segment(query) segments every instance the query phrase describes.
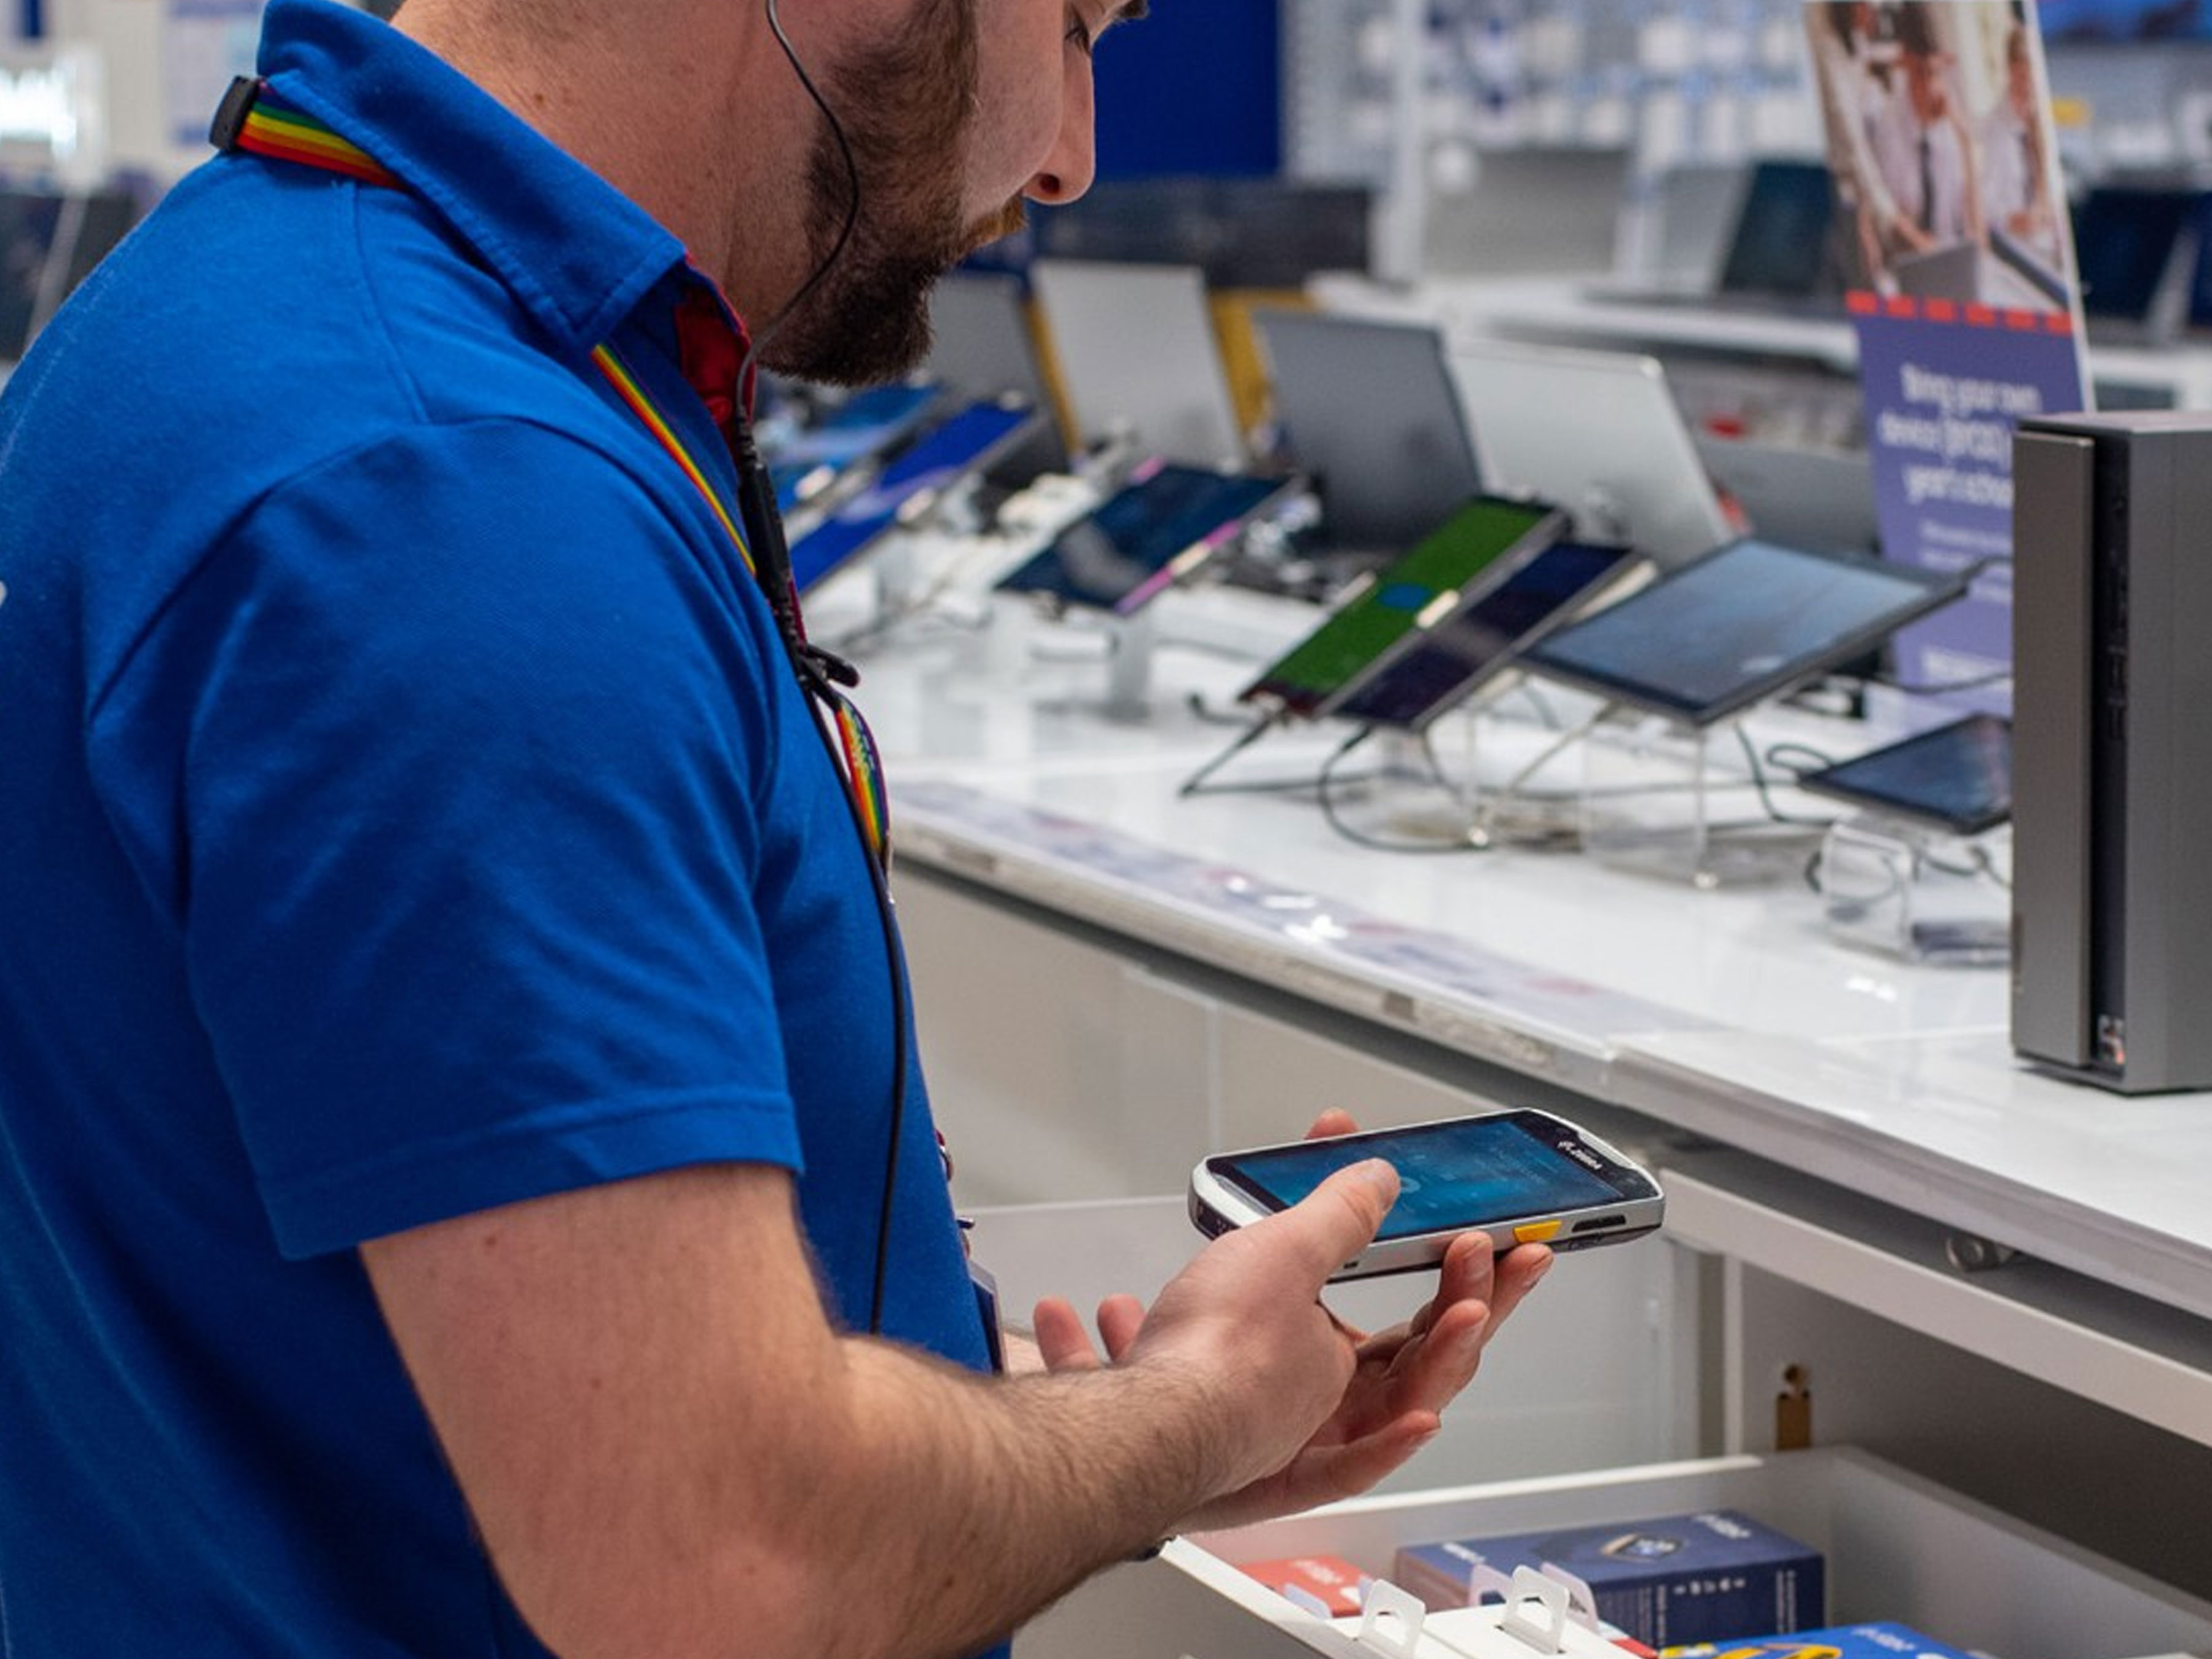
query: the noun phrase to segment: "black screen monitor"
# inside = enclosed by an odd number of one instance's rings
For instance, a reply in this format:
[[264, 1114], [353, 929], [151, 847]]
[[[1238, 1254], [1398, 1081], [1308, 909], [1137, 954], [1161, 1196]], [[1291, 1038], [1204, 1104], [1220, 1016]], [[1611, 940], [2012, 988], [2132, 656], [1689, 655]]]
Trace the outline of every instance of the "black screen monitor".
[[1481, 588], [1467, 606], [1356, 689], [1332, 710], [1338, 717], [1365, 724], [1421, 732], [1515, 663], [1521, 653], [1645, 563], [1641, 552], [1623, 544], [1570, 541], [1556, 543]]
[[1831, 228], [1835, 216], [1836, 192], [1830, 170], [1820, 161], [1767, 159], [1755, 162], [1747, 185], [1717, 283], [1723, 295], [1808, 298], [1840, 287], [1831, 242]]
[[1753, 538], [1724, 546], [1531, 647], [1522, 661], [1536, 672], [1697, 726], [1712, 723], [1863, 653], [1904, 624], [1960, 595], [1970, 575], [1929, 572], [1870, 556], [1799, 549]]
[[1201, 269], [1209, 285], [1218, 289], [1298, 289], [1317, 271], [1365, 271], [1370, 266], [1374, 191], [1364, 185], [1313, 182], [1278, 177], [1185, 176], [1101, 179], [1080, 198], [1035, 218], [1033, 232], [1040, 257], [1189, 265]]
[[1139, 468], [1120, 491], [997, 584], [1001, 591], [1030, 592], [1056, 603], [1129, 615], [1198, 568], [1232, 538], [1248, 520], [1288, 488], [1293, 480], [1280, 476], [1248, 475], [1153, 460]]
[[2197, 204], [2199, 193], [2187, 189], [2136, 185], [2106, 185], [2093, 189], [2073, 210], [2073, 235], [2084, 312], [2087, 316], [2141, 322], [2148, 320], [2184, 229]]

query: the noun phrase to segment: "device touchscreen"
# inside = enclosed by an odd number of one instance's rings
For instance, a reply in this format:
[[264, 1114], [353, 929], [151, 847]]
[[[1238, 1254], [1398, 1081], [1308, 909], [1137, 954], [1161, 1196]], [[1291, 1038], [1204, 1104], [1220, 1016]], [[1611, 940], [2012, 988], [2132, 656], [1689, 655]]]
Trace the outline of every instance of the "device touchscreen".
[[1335, 1170], [1377, 1155], [1387, 1157], [1400, 1175], [1400, 1194], [1376, 1235], [1378, 1243], [1527, 1217], [1559, 1215], [1650, 1196], [1648, 1182], [1620, 1186], [1559, 1150], [1556, 1120], [1541, 1114], [1507, 1111], [1426, 1127], [1419, 1133], [1380, 1132], [1280, 1146], [1206, 1160], [1213, 1175], [1257, 1199], [1266, 1210], [1284, 1209], [1304, 1199]]
[[1977, 834], [2006, 820], [2011, 810], [2010, 725], [2000, 717], [1982, 713], [1919, 734], [1800, 777], [1800, 786], [1812, 792], [1937, 825], [1960, 835]]
[[1321, 714], [1421, 636], [1444, 625], [1464, 605], [1469, 586], [1501, 563], [1526, 560], [1565, 532], [1565, 515], [1542, 503], [1480, 497], [1462, 506], [1406, 555], [1363, 585], [1304, 640], [1243, 690], [1241, 700], [1268, 703], [1302, 718]]
[[1527, 651], [1522, 663], [1531, 670], [1692, 724], [1705, 726], [1860, 653], [1905, 623], [1960, 596], [1972, 572], [1934, 573], [1870, 557], [1805, 550], [1751, 538], [1721, 548], [1593, 616], [1560, 629]]
[[1061, 532], [1053, 543], [999, 582], [1000, 590], [1036, 593], [1073, 605], [1130, 614], [1202, 562], [1291, 482], [1285, 477], [1240, 474], [1153, 460], [1139, 468], [1124, 488], [1092, 513]]
[[1528, 646], [1570, 618], [1620, 578], [1644, 565], [1643, 555], [1625, 545], [1571, 541], [1554, 544], [1494, 580], [1483, 582], [1468, 605], [1349, 693], [1331, 712], [1341, 719], [1419, 732], [1508, 667]]
[[857, 392], [818, 416], [812, 423], [778, 441], [765, 456], [781, 505], [786, 511], [817, 493], [817, 478], [889, 452], [923, 427], [943, 393], [934, 383], [918, 381], [873, 387]]
[[1037, 415], [1025, 404], [994, 400], [969, 404], [910, 447], [859, 493], [839, 503], [818, 526], [793, 544], [790, 552], [793, 580], [803, 592], [902, 520], [920, 513], [942, 492], [969, 474], [984, 468], [1036, 425]]

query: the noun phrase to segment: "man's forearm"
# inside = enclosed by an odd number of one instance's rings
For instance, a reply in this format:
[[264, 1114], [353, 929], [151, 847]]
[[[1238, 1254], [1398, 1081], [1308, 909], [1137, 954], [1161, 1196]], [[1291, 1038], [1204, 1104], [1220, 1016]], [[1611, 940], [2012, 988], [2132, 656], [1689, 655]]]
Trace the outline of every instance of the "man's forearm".
[[817, 1544], [825, 1580], [842, 1582], [837, 1645], [840, 1654], [958, 1655], [1005, 1633], [1097, 1570], [1146, 1546], [1221, 1488], [1235, 1474], [1221, 1462], [1214, 1392], [1200, 1376], [1162, 1365], [1010, 1378], [981, 1378], [885, 1344], [848, 1343], [857, 1431], [846, 1456], [833, 1461], [842, 1495], [825, 1491], [817, 1513], [827, 1525]]
[[1210, 1245], [1143, 1313], [1141, 1334], [1117, 1316], [1115, 1365], [1007, 1379], [980, 1377], [890, 1344], [836, 1334], [824, 1320], [793, 1218], [787, 1176], [764, 1166], [726, 1165], [665, 1173], [524, 1202], [370, 1243], [362, 1251], [386, 1318], [503, 1581], [541, 1639], [566, 1659], [760, 1659], [765, 1656], [960, 1654], [1002, 1632], [1092, 1570], [1148, 1541], [1182, 1516], [1282, 1467], [1344, 1398], [1356, 1365], [1354, 1344], [1317, 1300], [1326, 1273], [1371, 1237], [1396, 1182], [1346, 1171], [1295, 1211]]

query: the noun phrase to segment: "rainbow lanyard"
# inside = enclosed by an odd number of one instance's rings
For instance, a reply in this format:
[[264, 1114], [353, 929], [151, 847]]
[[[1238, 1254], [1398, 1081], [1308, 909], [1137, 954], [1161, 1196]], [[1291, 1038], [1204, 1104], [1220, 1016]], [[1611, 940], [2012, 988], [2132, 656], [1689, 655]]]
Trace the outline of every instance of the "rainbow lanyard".
[[[234, 81], [216, 118], [210, 138], [220, 149], [237, 149], [336, 173], [367, 185], [405, 191], [404, 181], [374, 157], [313, 117], [283, 103], [258, 79], [241, 77]], [[857, 828], [871, 855], [886, 869], [890, 860], [888, 796], [878, 750], [855, 705], [817, 673], [800, 673], [801, 684], [829, 714]], [[745, 570], [769, 599], [772, 613], [783, 614], [767, 586], [771, 580], [790, 581], [788, 572], [768, 575], [758, 569], [746, 534], [681, 437], [608, 343], [593, 347], [590, 360], [619, 398], [688, 479], [723, 529]], [[809, 650], [802, 627], [793, 622], [798, 636], [785, 641], [796, 658]]]

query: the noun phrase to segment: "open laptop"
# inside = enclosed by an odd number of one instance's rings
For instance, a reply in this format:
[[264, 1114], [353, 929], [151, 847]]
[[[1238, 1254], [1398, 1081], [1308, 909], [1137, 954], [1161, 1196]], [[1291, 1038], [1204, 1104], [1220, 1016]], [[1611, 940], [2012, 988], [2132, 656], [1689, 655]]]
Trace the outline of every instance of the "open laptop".
[[1029, 321], [1027, 298], [1021, 278], [1006, 272], [957, 270], [939, 279], [929, 300], [933, 346], [923, 373], [957, 398], [975, 401], [1016, 398], [1048, 416], [1031, 425], [1018, 444], [992, 463], [990, 477], [1010, 487], [1027, 483], [1043, 472], [1066, 471], [1069, 460]]
[[1201, 467], [1241, 463], [1247, 453], [1213, 326], [1204, 277], [1196, 267], [1048, 259], [1033, 263], [1030, 275], [1079, 435], [1085, 444], [1115, 436], [1133, 437], [1136, 451]]
[[1692, 439], [1713, 482], [1737, 507], [1754, 532], [1774, 540], [1814, 550], [1869, 553], [1880, 550], [1880, 540], [1870, 459], [1866, 451], [1820, 450], [1698, 434]]
[[1635, 273], [1644, 289], [1709, 296], [1714, 290], [1741, 210], [1752, 170], [1742, 161], [1677, 163], [1662, 173], [1653, 187], [1649, 233], [1644, 241], [1645, 255]]
[[1656, 359], [1637, 354], [1481, 341], [1455, 343], [1449, 358], [1489, 487], [1527, 489], [1569, 510], [1583, 540], [1625, 542], [1647, 553], [1662, 570], [1683, 565], [1735, 535]]
[[1990, 258], [1976, 242], [1962, 241], [1894, 258], [1889, 266], [1900, 294], [1913, 298], [1946, 300], [1963, 303], [1979, 302], [1990, 298], [1991, 284], [1984, 272], [1984, 262]]
[[1700, 292], [1664, 283], [1602, 284], [1588, 290], [1588, 297], [1601, 303], [1664, 307], [1692, 305], [1716, 310], [1818, 316], [1840, 313], [1844, 284], [1838, 236], [1837, 195], [1832, 173], [1824, 162], [1811, 159], [1766, 158], [1754, 161], [1744, 180], [1718, 270], [1709, 289]]
[[1283, 459], [1312, 481], [1322, 506], [1319, 544], [1330, 551], [1396, 556], [1439, 526], [1480, 489], [1480, 477], [1464, 412], [1437, 329], [1425, 325], [1376, 321], [1316, 312], [1261, 309], [1253, 313], [1268, 364]]

